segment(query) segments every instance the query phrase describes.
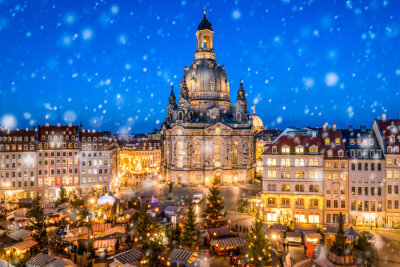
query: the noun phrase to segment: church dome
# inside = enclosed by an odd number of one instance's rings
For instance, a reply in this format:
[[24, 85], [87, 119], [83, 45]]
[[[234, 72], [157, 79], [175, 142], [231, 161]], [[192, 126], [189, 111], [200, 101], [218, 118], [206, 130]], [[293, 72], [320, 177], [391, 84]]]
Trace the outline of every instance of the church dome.
[[259, 116], [255, 114], [255, 106], [253, 106], [252, 109], [253, 109], [253, 113], [250, 117], [252, 120], [252, 124], [254, 128], [258, 131], [260, 131], [264, 129], [264, 125], [262, 120]]
[[185, 74], [182, 80], [186, 83], [189, 91], [189, 97], [193, 100], [216, 100], [229, 101], [229, 83], [224, 67], [219, 65], [214, 59], [197, 59], [191, 64], [189, 68], [185, 68]]

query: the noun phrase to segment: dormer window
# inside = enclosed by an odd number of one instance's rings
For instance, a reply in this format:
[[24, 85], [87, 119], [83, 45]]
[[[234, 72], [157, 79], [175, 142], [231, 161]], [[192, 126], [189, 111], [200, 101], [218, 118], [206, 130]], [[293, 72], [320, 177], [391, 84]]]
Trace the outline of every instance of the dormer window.
[[333, 155], [333, 151], [332, 150], [328, 150], [327, 153], [328, 157], [332, 157]]
[[374, 140], [373, 139], [369, 139], [369, 145], [374, 145]]
[[339, 157], [343, 157], [344, 153], [341, 149], [339, 152], [338, 150], [338, 155]]
[[295, 152], [296, 150], [296, 154], [303, 154], [304, 152], [304, 148], [302, 146], [298, 146], [297, 148], [296, 146]]
[[335, 141], [336, 146], [337, 145], [340, 145], [340, 139], [338, 137]]
[[350, 142], [351, 145], [355, 145], [355, 139], [351, 139]]
[[314, 146], [310, 147], [309, 150], [310, 154], [318, 154], [318, 147]]
[[330, 139], [328, 138], [325, 139], [325, 144], [328, 145], [330, 145]]
[[291, 153], [290, 152], [290, 150], [288, 146], [285, 146], [281, 148], [281, 152], [287, 154]]
[[391, 147], [387, 147], [387, 153], [392, 153], [392, 148]]
[[395, 136], [393, 135], [389, 137], [389, 141], [390, 143], [394, 143], [395, 141]]
[[275, 146], [273, 147], [272, 148], [272, 153], [277, 153], [277, 147]]

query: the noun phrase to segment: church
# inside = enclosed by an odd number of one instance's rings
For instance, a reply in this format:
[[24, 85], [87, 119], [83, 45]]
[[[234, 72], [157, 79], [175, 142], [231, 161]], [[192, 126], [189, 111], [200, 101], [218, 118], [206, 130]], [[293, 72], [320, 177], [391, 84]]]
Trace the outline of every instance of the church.
[[194, 55], [195, 59], [189, 67], [185, 67], [183, 77], [180, 83], [180, 96], [177, 102], [173, 86], [170, 93], [166, 118], [161, 130], [163, 151], [162, 156], [162, 179], [176, 183], [186, 185], [209, 185], [215, 181], [221, 183], [232, 184], [246, 182], [254, 178], [255, 168], [255, 137], [256, 130], [252, 124], [252, 120], [247, 109], [247, 100], [242, 80], [237, 92], [236, 100], [233, 106], [230, 100], [230, 88], [224, 65], [219, 65], [215, 59], [214, 45], [213, 41], [214, 31], [204, 12], [204, 17], [199, 25], [196, 33], [197, 43], [197, 48]]

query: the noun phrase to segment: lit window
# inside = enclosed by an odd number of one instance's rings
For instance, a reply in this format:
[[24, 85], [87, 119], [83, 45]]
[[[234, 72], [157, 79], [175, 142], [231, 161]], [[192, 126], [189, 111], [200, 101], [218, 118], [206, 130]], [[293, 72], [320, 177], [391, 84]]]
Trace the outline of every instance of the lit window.
[[328, 138], [325, 139], [325, 144], [328, 145], [330, 144], [330, 139]]

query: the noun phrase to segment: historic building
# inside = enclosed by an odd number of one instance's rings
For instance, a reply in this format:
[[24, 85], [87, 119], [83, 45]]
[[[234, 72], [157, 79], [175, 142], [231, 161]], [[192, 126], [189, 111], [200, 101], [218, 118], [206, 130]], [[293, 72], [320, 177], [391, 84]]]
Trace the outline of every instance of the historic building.
[[0, 199], [10, 201], [16, 201], [29, 198], [36, 196], [36, 138], [37, 132], [34, 130], [12, 130], [2, 128], [0, 131]]
[[38, 194], [42, 196], [48, 197], [51, 199], [57, 197], [60, 186], [64, 186], [68, 191], [77, 190], [79, 185], [79, 128], [70, 124], [67, 126], [61, 126], [59, 122], [56, 126], [50, 126], [47, 122], [44, 126], [38, 126], [37, 163]]
[[322, 141], [322, 147], [324, 155], [324, 210], [325, 218], [324, 222], [327, 224], [334, 224], [338, 223], [338, 219], [341, 212], [346, 223], [348, 218], [348, 157], [346, 151], [346, 147], [343, 138], [341, 130], [337, 129], [337, 125], [333, 123], [331, 128], [324, 124], [322, 129], [319, 130], [319, 135]]
[[82, 194], [87, 194], [96, 192], [100, 194], [106, 193], [110, 191], [110, 182], [113, 171], [116, 167], [116, 164], [113, 164], [115, 160], [113, 157], [114, 140], [112, 133], [96, 131], [85, 130], [81, 128], [79, 133], [80, 143], [80, 176], [80, 190]]
[[385, 170], [386, 171], [385, 176], [384, 193], [386, 196], [385, 211], [386, 209], [386, 224], [390, 227], [400, 227], [400, 207], [399, 200], [400, 202], [399, 185], [400, 161], [400, 119], [388, 120], [385, 113], [381, 113], [381, 120], [376, 119], [373, 123], [373, 129], [386, 159]]
[[276, 222], [284, 224], [290, 224], [293, 222], [317, 224], [323, 224], [323, 219], [324, 195], [323, 188], [324, 184], [323, 179], [323, 164], [324, 156], [321, 141], [316, 130], [300, 129], [287, 129], [271, 144], [266, 146], [263, 157], [264, 163], [262, 186], [262, 198], [264, 210], [264, 219], [268, 222]]
[[349, 160], [348, 198], [349, 206], [349, 220], [345, 222], [351, 225], [378, 226], [383, 226], [385, 222], [385, 185], [385, 173], [384, 169], [385, 163], [382, 151], [380, 147], [375, 134], [373, 130], [362, 126], [358, 129], [353, 129], [350, 125], [349, 128], [341, 131], [344, 139]]
[[208, 184], [214, 181], [226, 183], [244, 182], [254, 178], [255, 166], [255, 142], [254, 135], [256, 131], [253, 127], [247, 108], [247, 102], [242, 80], [240, 84], [235, 104], [231, 106], [230, 95], [230, 87], [224, 66], [219, 65], [215, 59], [213, 38], [214, 32], [211, 24], [205, 16], [199, 25], [196, 33], [197, 43], [194, 62], [188, 67], [184, 67], [184, 74], [180, 84], [180, 97], [177, 104], [174, 92], [172, 87], [167, 108], [167, 116], [162, 128], [163, 143], [162, 168], [162, 174], [165, 179], [176, 183], [189, 184]]
[[[256, 176], [257, 178], [261, 178], [263, 174], [263, 154], [265, 150], [265, 146], [272, 143], [281, 133], [282, 132], [278, 129], [265, 129], [256, 133], [255, 137], [256, 139]], [[255, 121], [253, 117], [253, 125], [257, 130], [255, 123], [256, 119]]]

